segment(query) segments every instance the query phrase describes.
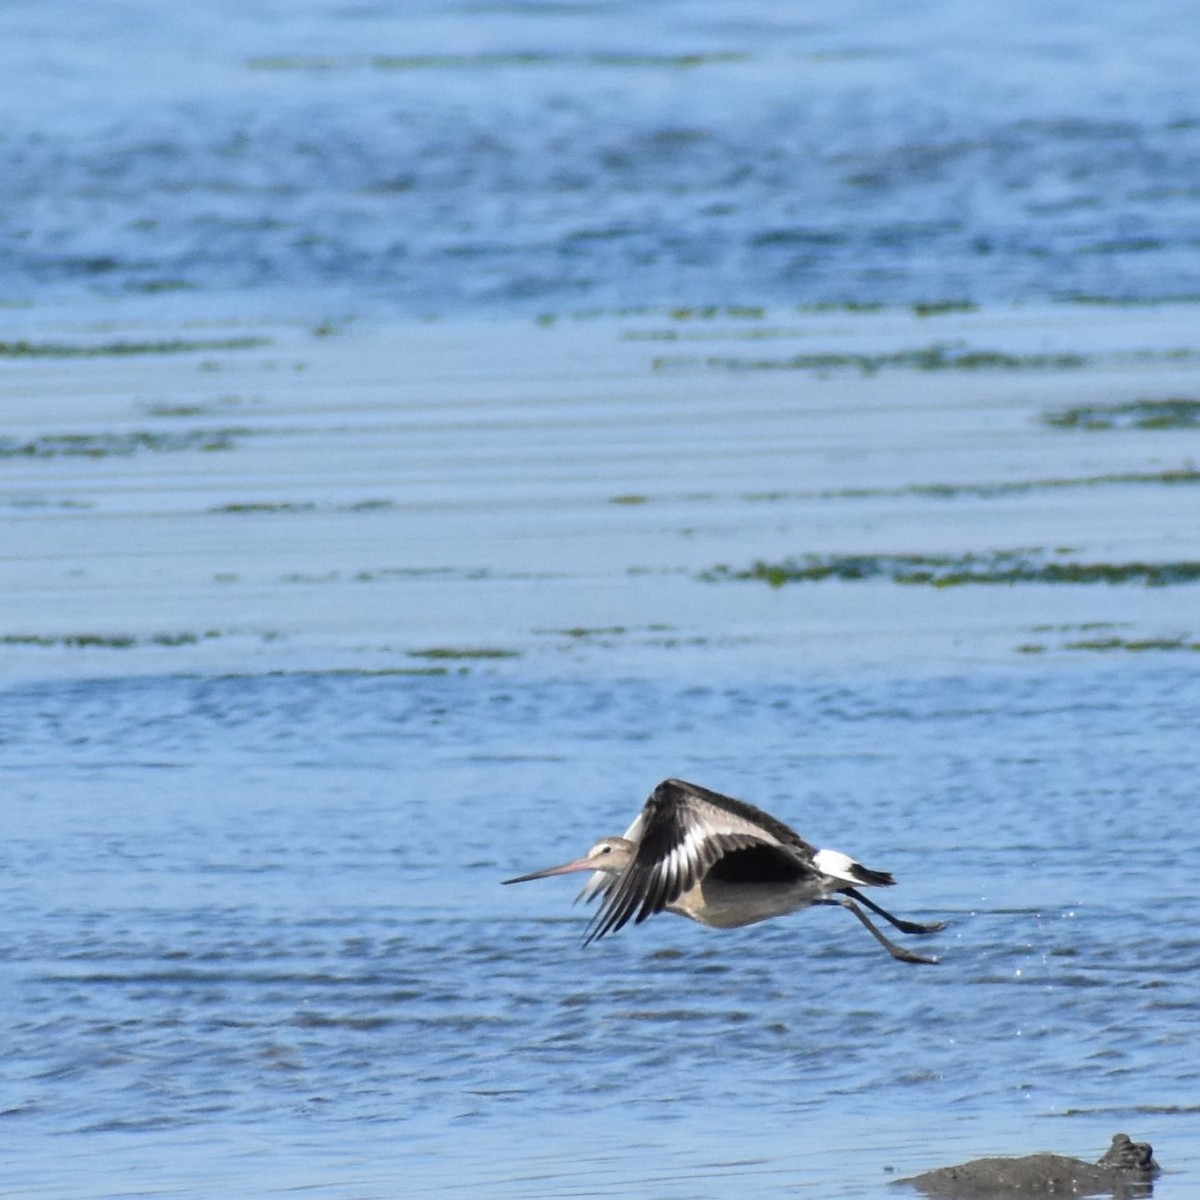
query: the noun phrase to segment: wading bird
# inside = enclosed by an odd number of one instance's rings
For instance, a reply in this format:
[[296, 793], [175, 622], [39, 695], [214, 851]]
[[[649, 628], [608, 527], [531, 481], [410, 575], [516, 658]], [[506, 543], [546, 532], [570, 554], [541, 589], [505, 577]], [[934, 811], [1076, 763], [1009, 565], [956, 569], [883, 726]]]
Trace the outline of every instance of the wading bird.
[[509, 884], [582, 871], [594, 872], [577, 897], [590, 901], [602, 896], [602, 904], [586, 929], [584, 945], [622, 928], [632, 917], [636, 924], [665, 909], [714, 928], [740, 927], [814, 905], [838, 905], [849, 910], [896, 960], [931, 965], [938, 960], [908, 951], [888, 939], [861, 910], [859, 903], [906, 934], [928, 934], [946, 927], [944, 921], [924, 924], [899, 919], [857, 890], [860, 886], [891, 886], [895, 881], [891, 874], [866, 868], [838, 851], [813, 847], [782, 822], [750, 804], [675, 778], [659, 783], [624, 836], [598, 840], [582, 858], [504, 881]]

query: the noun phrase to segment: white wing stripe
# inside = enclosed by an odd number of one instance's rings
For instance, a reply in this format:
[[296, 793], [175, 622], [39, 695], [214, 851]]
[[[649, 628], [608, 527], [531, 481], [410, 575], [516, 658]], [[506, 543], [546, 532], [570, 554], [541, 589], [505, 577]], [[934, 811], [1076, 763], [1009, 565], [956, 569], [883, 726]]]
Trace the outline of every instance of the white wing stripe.
[[[581, 891], [581, 898], [592, 899], [601, 894], [604, 900], [589, 925], [584, 944], [622, 928], [631, 918], [639, 922], [673, 904], [681, 895], [702, 880], [714, 863], [731, 850], [754, 846], [785, 847], [806, 868], [809, 864], [810, 848], [788, 829], [763, 813], [769, 828], [698, 794], [694, 786], [670, 779], [657, 787], [624, 836], [640, 849], [620, 876], [592, 876]], [[655, 859], [648, 843], [657, 846], [662, 857]]]

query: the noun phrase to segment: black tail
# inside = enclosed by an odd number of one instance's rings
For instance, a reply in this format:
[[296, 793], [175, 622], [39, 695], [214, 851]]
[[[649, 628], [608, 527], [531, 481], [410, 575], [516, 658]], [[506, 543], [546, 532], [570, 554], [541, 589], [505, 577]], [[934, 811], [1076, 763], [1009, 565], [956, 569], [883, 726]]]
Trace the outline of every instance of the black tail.
[[893, 886], [896, 881], [891, 873], [873, 870], [855, 862], [850, 869], [858, 883], [871, 886]]

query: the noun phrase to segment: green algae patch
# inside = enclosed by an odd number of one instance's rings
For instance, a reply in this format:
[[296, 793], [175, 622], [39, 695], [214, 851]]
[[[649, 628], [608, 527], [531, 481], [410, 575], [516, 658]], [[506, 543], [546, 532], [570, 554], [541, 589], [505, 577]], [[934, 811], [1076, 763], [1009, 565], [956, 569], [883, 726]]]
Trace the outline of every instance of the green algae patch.
[[438, 660], [460, 661], [465, 660], [495, 660], [519, 657], [519, 651], [498, 648], [452, 647], [433, 647], [428, 649], [408, 651], [410, 657]]
[[1141, 399], [1115, 404], [1084, 405], [1052, 410], [1042, 414], [1042, 422], [1054, 428], [1077, 430], [1141, 429], [1148, 430], [1200, 429], [1200, 399], [1181, 397], [1172, 397], [1160, 400]]
[[239, 440], [249, 435], [250, 431], [242, 427], [216, 430], [191, 430], [174, 432], [144, 431], [46, 434], [24, 439], [0, 437], [0, 459], [49, 459], [61, 457], [83, 457], [97, 459], [116, 457], [129, 457], [142, 452], [164, 453], [225, 451], [233, 449]]
[[829, 555], [807, 554], [773, 563], [759, 561], [742, 570], [720, 565], [700, 575], [704, 581], [759, 581], [776, 588], [793, 583], [812, 583], [833, 580], [856, 582], [882, 580], [894, 583], [942, 588], [968, 585], [1055, 584], [1059, 585], [1132, 584], [1157, 587], [1200, 582], [1200, 561], [1100, 563], [1080, 562], [1069, 557], [1071, 551], [1014, 550], [962, 555]]
[[267, 502], [234, 502], [209, 508], [208, 512], [215, 514], [234, 514], [239, 515], [293, 513], [305, 513], [317, 511], [317, 504], [310, 502], [295, 502], [285, 501]]
[[1006, 481], [977, 485], [915, 485], [910, 489], [912, 493], [950, 496], [960, 494], [973, 494], [984, 498], [1040, 490], [1051, 490], [1065, 488], [1100, 487], [1111, 485], [1187, 485], [1200, 483], [1200, 469], [1192, 467], [1180, 467], [1151, 472], [1123, 472], [1083, 477], [1024, 481]]
[[719, 319], [748, 320], [762, 320], [766, 315], [766, 310], [759, 306], [726, 306], [710, 305], [697, 307], [678, 307], [669, 309], [667, 314], [670, 319], [681, 322], [702, 321], [711, 321]]
[[711, 356], [707, 358], [659, 358], [652, 364], [656, 371], [702, 366], [707, 369], [737, 372], [779, 371], [856, 371], [867, 376], [889, 369], [904, 369], [922, 371], [974, 371], [1071, 370], [1088, 366], [1089, 358], [1079, 354], [1014, 354], [993, 350], [979, 350], [935, 344], [928, 346], [880, 354], [829, 352], [805, 353], [779, 358], [759, 358]]
[[1200, 652], [1200, 639], [1189, 635], [1179, 635], [1131, 638], [1111, 635], [1070, 639], [1055, 645], [1040, 643], [1026, 643], [1016, 646], [1017, 653], [1031, 654], [1062, 651], [1108, 654], [1126, 653], [1131, 654], [1184, 652], [1189, 653]]
[[664, 634], [673, 632], [673, 626], [657, 624], [631, 627], [622, 625], [604, 626], [576, 626], [564, 628], [545, 628], [532, 630], [537, 635], [564, 637], [575, 640], [581, 640], [593, 638], [621, 637], [642, 634]]
[[197, 290], [196, 285], [184, 279], [173, 279], [148, 280], [130, 283], [129, 287], [135, 291], [150, 295]]
[[352, 502], [339, 507], [339, 511], [356, 513], [391, 511], [397, 507], [395, 501], [385, 498], [369, 498]]
[[165, 418], [192, 418], [211, 415], [212, 409], [206, 406], [198, 404], [182, 404], [178, 405], [160, 404], [156, 404], [145, 407], [144, 412], [149, 416]]
[[263, 403], [263, 396], [245, 396], [234, 394], [224, 394], [207, 401], [188, 403], [152, 402], [138, 406], [147, 417], [169, 419], [191, 419], [221, 415], [226, 416], [248, 405], [259, 405]]
[[627, 626], [619, 626], [596, 627], [589, 627], [579, 626], [560, 629], [537, 630], [533, 631], [538, 634], [545, 634], [553, 636], [561, 636], [573, 639], [583, 639], [597, 637], [613, 637], [624, 636], [630, 632]]
[[952, 314], [971, 313], [978, 311], [978, 307], [975, 303], [965, 300], [943, 300], [941, 301], [921, 302], [915, 303], [912, 307], [914, 314], [919, 317], [928, 317]]
[[388, 72], [488, 70], [500, 68], [538, 68], [560, 66], [639, 68], [689, 70], [706, 65], [747, 61], [747, 55], [739, 52], [706, 52], [671, 54], [623, 53], [618, 52], [562, 53], [525, 52], [482, 52], [403, 55], [274, 55], [251, 58], [247, 64], [251, 70], [323, 72], [365, 70]]
[[[1200, 468], [1184, 466], [1148, 472], [1121, 472], [1090, 476], [992, 481], [972, 483], [940, 483], [910, 484], [893, 487], [849, 487], [814, 490], [783, 490], [742, 493], [738, 498], [747, 503], [773, 503], [802, 499], [831, 499], [846, 500], [915, 497], [945, 500], [963, 498], [990, 499], [1041, 491], [1133, 485], [1168, 486], [1200, 484]], [[694, 502], [712, 501], [716, 497], [710, 493], [689, 493], [684, 499]]]
[[117, 650], [153, 646], [170, 648], [196, 645], [202, 642], [223, 636], [218, 630], [199, 632], [163, 632], [147, 635], [89, 633], [58, 635], [0, 635], [0, 646], [81, 649], [106, 649]]
[[1200, 302], [1200, 293], [1187, 292], [1169, 293], [1146, 297], [1139, 297], [1075, 291], [1061, 296], [1062, 301], [1069, 304], [1086, 307], [1133, 309], [1146, 309], [1160, 307], [1164, 305], [1192, 305]]
[[1129, 639], [1114, 637], [1079, 639], [1063, 643], [1061, 649], [1077, 651], [1081, 650], [1105, 652], [1120, 651], [1135, 653], [1184, 650], [1191, 651], [1200, 651], [1200, 640], [1180, 636], [1176, 637], [1138, 638]]
[[[747, 504], [772, 504], [804, 500], [862, 500], [911, 497], [936, 500], [977, 499], [987, 500], [1044, 491], [1097, 488], [1113, 486], [1192, 486], [1200, 484], [1200, 467], [1185, 465], [1153, 471], [1135, 471], [1071, 477], [963, 482], [913, 483], [895, 486], [822, 488], [818, 489], [784, 489], [736, 493], [736, 499]], [[714, 492], [688, 492], [656, 497], [655, 502], [710, 503], [722, 498]], [[650, 498], [639, 494], [610, 497], [608, 502], [614, 504], [641, 504], [650, 502]]]
[[[1046, 490], [1102, 487], [1112, 485], [1192, 485], [1200, 483], [1200, 468], [1185, 466], [1150, 472], [1121, 472], [1091, 476], [995, 481], [976, 483], [946, 483], [912, 484], [894, 488], [854, 488], [830, 489], [819, 494], [824, 498], [842, 499], [914, 496], [948, 499], [967, 497], [986, 499]], [[753, 500], [784, 498], [784, 494], [749, 494], [744, 499]]]
[[887, 307], [883, 302], [875, 301], [850, 301], [824, 301], [798, 305], [795, 310], [800, 313], [823, 314], [839, 313], [854, 314], [867, 314], [882, 313], [887, 311]]
[[0, 341], [0, 358], [43, 358], [60, 359], [154, 355], [163, 355], [261, 348], [271, 344], [268, 338], [252, 336], [209, 339], [173, 339], [154, 341], [119, 341], [91, 344], [15, 341]]
[[260, 501], [232, 502], [221, 505], [211, 506], [207, 511], [212, 514], [252, 515], [273, 514], [300, 514], [320, 511], [355, 514], [389, 511], [395, 508], [395, 503], [387, 499], [372, 498], [339, 505], [322, 506], [310, 501]]

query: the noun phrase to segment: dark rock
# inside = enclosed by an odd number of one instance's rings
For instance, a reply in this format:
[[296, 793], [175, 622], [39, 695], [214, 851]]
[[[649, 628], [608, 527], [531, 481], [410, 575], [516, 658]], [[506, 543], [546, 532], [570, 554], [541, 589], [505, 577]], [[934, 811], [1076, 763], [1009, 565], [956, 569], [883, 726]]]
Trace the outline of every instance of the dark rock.
[[1152, 1145], [1144, 1142], [1135, 1143], [1125, 1133], [1119, 1133], [1113, 1136], [1112, 1144], [1097, 1164], [1102, 1167], [1112, 1167], [1120, 1170], [1147, 1173], [1151, 1176], [1158, 1174], [1160, 1169], [1154, 1159]]
[[1152, 1179], [1160, 1172], [1149, 1143], [1134, 1143], [1125, 1133], [1118, 1133], [1098, 1163], [1092, 1164], [1074, 1158], [1048, 1153], [1042, 1153], [1016, 1158], [1002, 1157], [978, 1159], [968, 1163], [934, 1170], [896, 1182], [909, 1185], [938, 1200], [1012, 1200], [1017, 1197], [1078, 1197], [1101, 1196], [1125, 1200], [1152, 1195]]

